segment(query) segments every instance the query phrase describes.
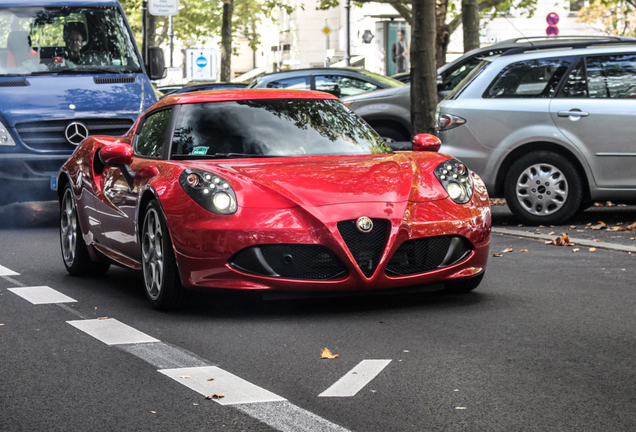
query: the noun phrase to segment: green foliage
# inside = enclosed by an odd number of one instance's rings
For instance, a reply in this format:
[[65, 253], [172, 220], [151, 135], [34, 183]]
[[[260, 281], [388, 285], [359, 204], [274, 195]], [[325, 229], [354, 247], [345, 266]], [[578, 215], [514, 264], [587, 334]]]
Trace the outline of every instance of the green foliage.
[[593, 25], [601, 25], [605, 34], [609, 35], [624, 36], [636, 36], [636, 10], [633, 3], [625, 0], [593, 0], [590, 4], [582, 8], [579, 12], [579, 17], [577, 21]]
[[[187, 46], [195, 45], [201, 37], [208, 37], [221, 36], [223, 1], [197, 0], [179, 0], [179, 11], [173, 20], [175, 39], [179, 40]], [[242, 35], [249, 38], [251, 48], [257, 48], [260, 36], [256, 31], [258, 24], [267, 19], [273, 19], [273, 15], [277, 8], [282, 8], [291, 12], [290, 7], [277, 0], [234, 0], [233, 31], [234, 36]], [[141, 0], [120, 0], [129, 21], [138, 44], [141, 46], [142, 32], [142, 22]], [[153, 17], [154, 27], [154, 41], [150, 45], [160, 45], [168, 38], [169, 17], [165, 17]]]

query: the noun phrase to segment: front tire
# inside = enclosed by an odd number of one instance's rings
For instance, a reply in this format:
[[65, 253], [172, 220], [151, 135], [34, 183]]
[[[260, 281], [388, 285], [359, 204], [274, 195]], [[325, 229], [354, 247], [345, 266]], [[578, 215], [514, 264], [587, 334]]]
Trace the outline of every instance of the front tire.
[[158, 202], [154, 200], [149, 203], [144, 216], [141, 234], [142, 264], [146, 295], [154, 309], [167, 310], [174, 309], [180, 306], [183, 295], [183, 289], [181, 285], [173, 249], [168, 230], [162, 211]]
[[522, 223], [530, 225], [555, 225], [563, 223], [575, 215], [581, 206], [583, 197], [583, 185], [581, 177], [572, 163], [564, 156], [548, 151], [537, 151], [523, 156], [512, 165], [506, 176], [504, 186], [504, 195], [511, 211]]
[[73, 192], [70, 184], [66, 184], [63, 193], [60, 211], [60, 237], [63, 260], [65, 266], [68, 273], [74, 276], [93, 275], [97, 276], [106, 273], [110, 267], [109, 263], [98, 262], [92, 261], [82, 234], [79, 222], [77, 207]]

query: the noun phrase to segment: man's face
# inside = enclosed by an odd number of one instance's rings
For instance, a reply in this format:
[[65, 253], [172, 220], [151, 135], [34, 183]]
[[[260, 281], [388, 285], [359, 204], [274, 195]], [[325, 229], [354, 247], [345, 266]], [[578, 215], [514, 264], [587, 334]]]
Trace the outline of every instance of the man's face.
[[67, 35], [67, 37], [65, 41], [67, 47], [70, 51], [79, 52], [81, 48], [83, 43], [83, 39], [81, 35], [77, 32], [72, 32]]
[[401, 42], [405, 41], [404, 40], [404, 34], [403, 32], [399, 32], [398, 35], [400, 43]]

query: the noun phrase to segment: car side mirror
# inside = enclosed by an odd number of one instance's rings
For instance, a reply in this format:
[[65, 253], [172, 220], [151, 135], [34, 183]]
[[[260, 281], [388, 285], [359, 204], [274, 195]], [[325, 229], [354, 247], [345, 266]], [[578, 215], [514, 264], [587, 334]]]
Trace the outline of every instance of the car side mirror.
[[414, 137], [412, 141], [412, 145], [413, 151], [426, 151], [437, 152], [441, 146], [441, 142], [439, 138], [433, 135], [427, 134], [419, 134]]
[[145, 65], [150, 80], [157, 80], [165, 78], [167, 74], [167, 70], [165, 67], [165, 62], [163, 50], [159, 47], [148, 47], [148, 64]]
[[130, 145], [121, 143], [113, 143], [102, 148], [99, 152], [99, 157], [102, 163], [107, 166], [116, 166], [114, 167], [129, 165], [133, 162], [134, 156], [133, 148]]

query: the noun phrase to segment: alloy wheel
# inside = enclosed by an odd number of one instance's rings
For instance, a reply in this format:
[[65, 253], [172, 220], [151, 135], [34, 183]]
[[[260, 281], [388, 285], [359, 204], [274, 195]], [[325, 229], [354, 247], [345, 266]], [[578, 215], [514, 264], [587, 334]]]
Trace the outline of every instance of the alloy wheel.
[[142, 249], [143, 269], [145, 285], [148, 294], [151, 299], [155, 300], [160, 296], [163, 286], [164, 255], [163, 246], [163, 232], [160, 217], [154, 208], [149, 208], [144, 219], [142, 245]]
[[61, 241], [63, 257], [65, 264], [69, 267], [71, 267], [75, 261], [77, 250], [77, 241], [78, 223], [76, 207], [72, 192], [70, 188], [67, 188], [64, 194], [62, 202], [62, 211], [60, 220], [61, 226]]

